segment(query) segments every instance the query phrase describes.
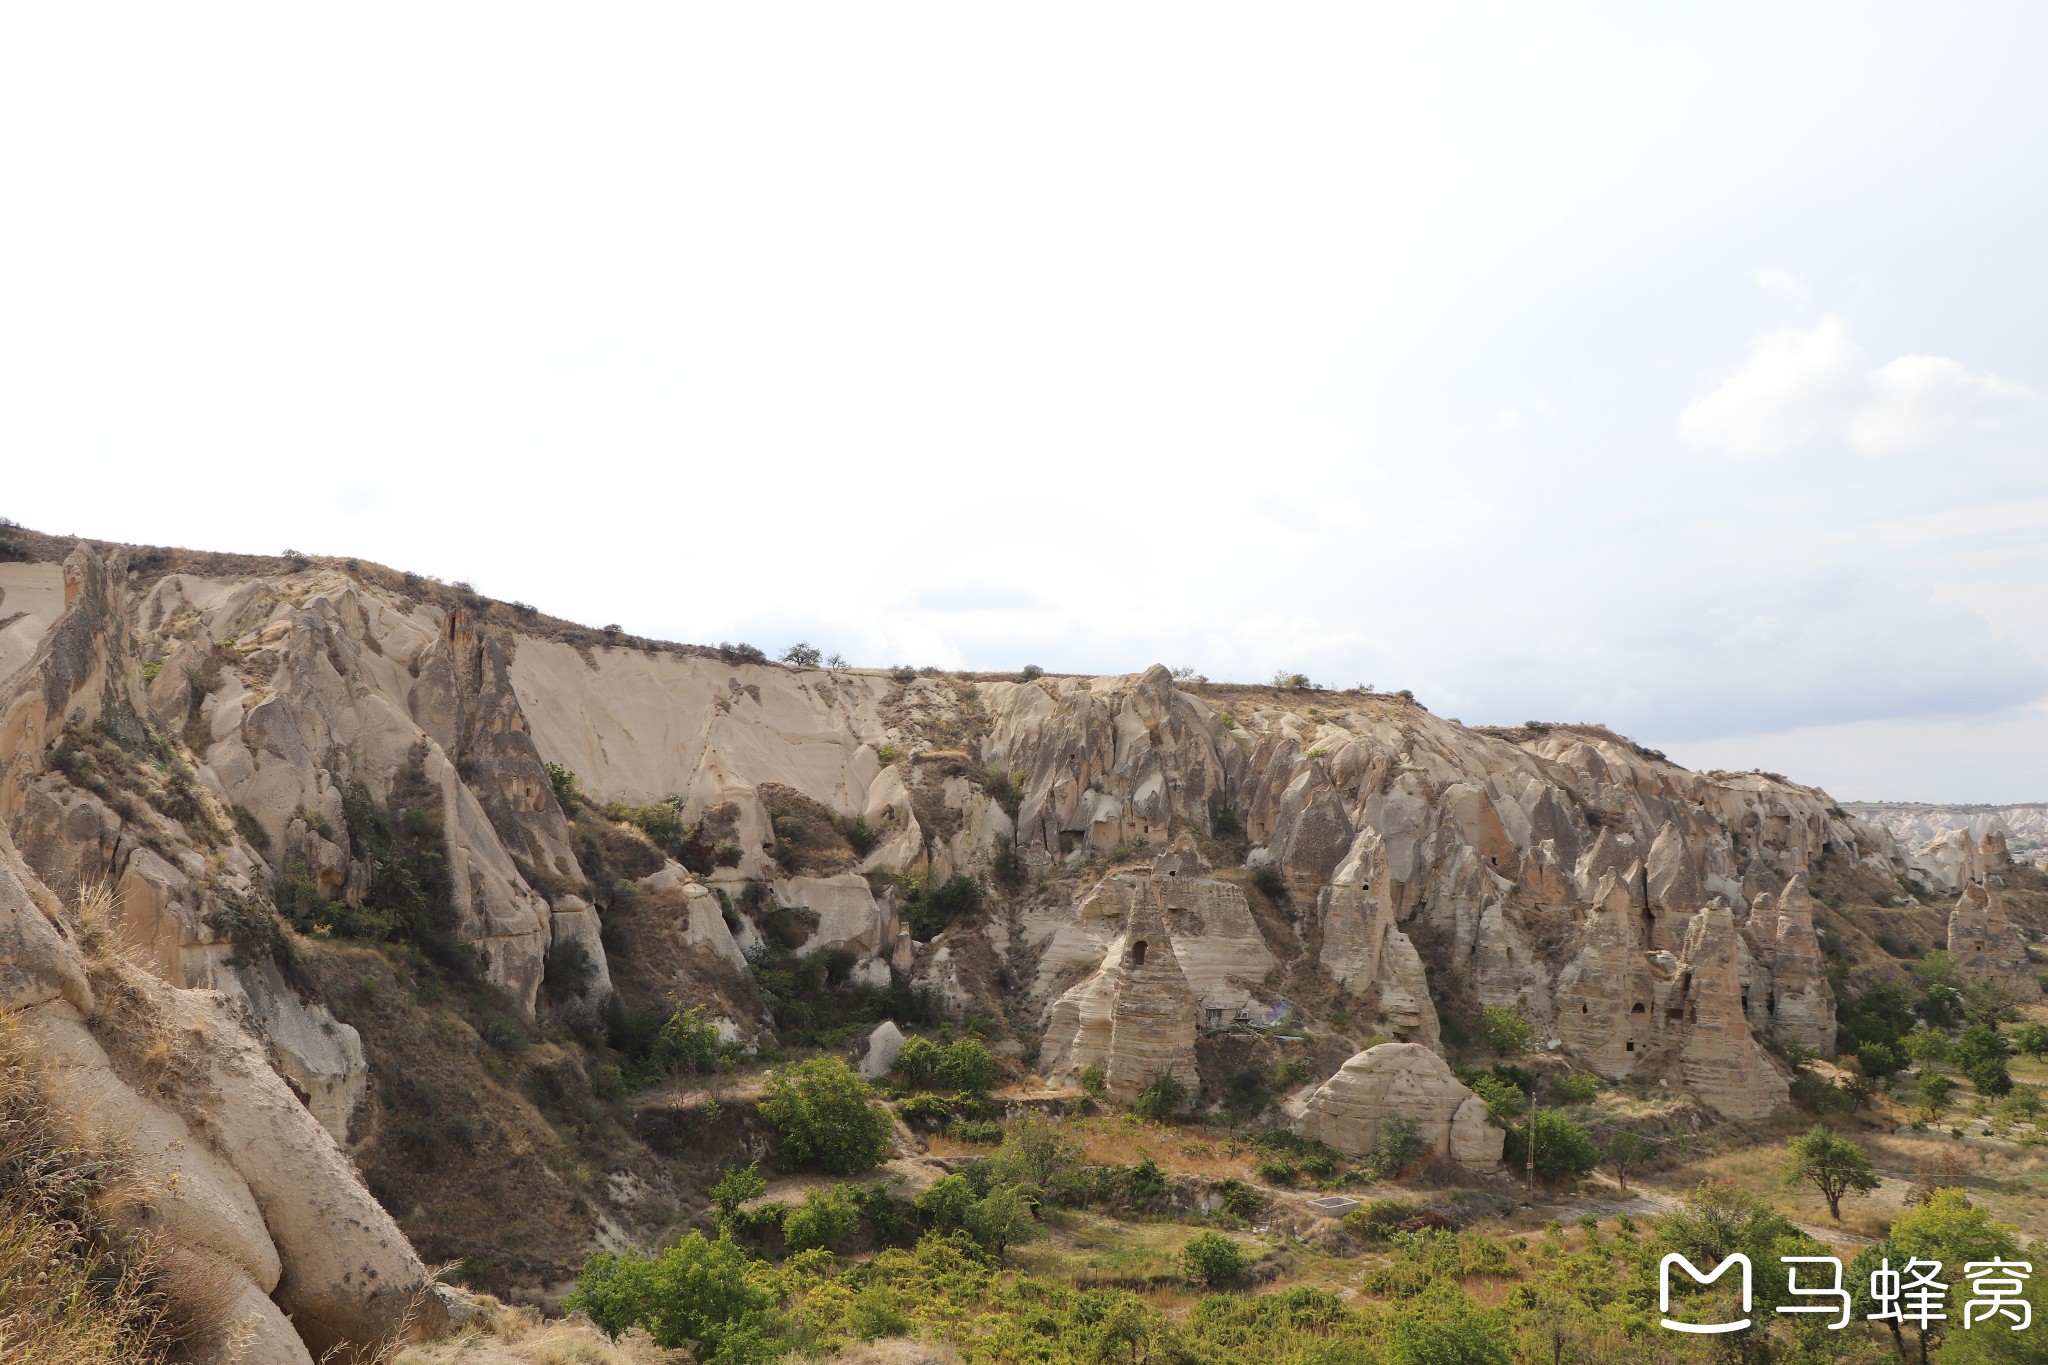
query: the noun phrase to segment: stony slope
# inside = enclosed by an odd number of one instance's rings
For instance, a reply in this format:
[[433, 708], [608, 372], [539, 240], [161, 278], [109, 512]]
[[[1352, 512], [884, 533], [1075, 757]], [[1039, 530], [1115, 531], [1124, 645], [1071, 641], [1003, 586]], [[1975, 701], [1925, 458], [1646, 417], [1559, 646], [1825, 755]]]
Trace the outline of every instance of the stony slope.
[[[663, 1126], [594, 1105], [587, 1023], [613, 989], [632, 1006], [704, 1003], [737, 1039], [773, 1046], [781, 1016], [747, 971], [748, 950], [828, 955], [849, 981], [926, 987], [956, 1017], [977, 1016], [1020, 1063], [1068, 1076], [1098, 1064], [1124, 1092], [1171, 1064], [1213, 1089], [1221, 1028], [1281, 1018], [1343, 1055], [1376, 1037], [1454, 1049], [1485, 1003], [1519, 1003], [1558, 1053], [1611, 1076], [1682, 1085], [1725, 1119], [1761, 1118], [1785, 1095], [1777, 1044], [1832, 1045], [1831, 975], [1892, 969], [1869, 935], [1973, 884], [2018, 897], [2013, 919], [2035, 917], [1996, 844], [1963, 833], [1922, 851], [1814, 789], [1765, 773], [1692, 773], [1596, 725], [1473, 730], [1399, 696], [1180, 683], [1161, 668], [1102, 679], [800, 669], [577, 627], [466, 590], [351, 561], [226, 556], [56, 540], [15, 529], [0, 546], [0, 819], [34, 875], [67, 900], [103, 880], [119, 893], [109, 933], [168, 987], [215, 992], [416, 1240], [446, 1235], [464, 1181], [516, 1183], [521, 1214], [553, 1220], [510, 1251], [489, 1217], [435, 1252], [498, 1246], [515, 1284], [546, 1287], [597, 1241], [651, 1236], [700, 1204], [691, 1173], [648, 1145]], [[419, 881], [413, 958], [348, 946], [351, 917], [392, 904], [394, 867]], [[433, 953], [478, 952], [485, 977], [458, 1012], [434, 993]], [[548, 1040], [515, 1060], [463, 1058], [500, 1010]], [[481, 1119], [450, 1141], [420, 1137], [453, 1088], [475, 1093]], [[933, 919], [931, 892], [964, 875], [987, 888], [981, 908]], [[547, 765], [573, 771], [586, 801], [565, 812]], [[675, 826], [653, 842], [629, 825], [651, 808]]]

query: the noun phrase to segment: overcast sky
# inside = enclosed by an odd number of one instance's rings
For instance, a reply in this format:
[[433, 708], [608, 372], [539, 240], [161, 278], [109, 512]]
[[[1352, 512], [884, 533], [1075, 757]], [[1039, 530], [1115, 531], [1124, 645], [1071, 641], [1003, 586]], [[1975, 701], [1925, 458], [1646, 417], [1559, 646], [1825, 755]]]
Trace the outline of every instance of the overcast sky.
[[356, 554], [645, 635], [780, 648], [801, 637], [862, 663], [1129, 672], [1156, 660], [1239, 681], [1296, 668], [1334, 686], [1402, 687], [1467, 723], [1599, 719], [1692, 765], [1774, 768], [1852, 798], [2048, 800], [2048, 204], [2042, 7], [2017, 5], [1403, 6], [946, 5], [8, 6], [0, 30], [0, 513], [48, 531], [218, 549]]

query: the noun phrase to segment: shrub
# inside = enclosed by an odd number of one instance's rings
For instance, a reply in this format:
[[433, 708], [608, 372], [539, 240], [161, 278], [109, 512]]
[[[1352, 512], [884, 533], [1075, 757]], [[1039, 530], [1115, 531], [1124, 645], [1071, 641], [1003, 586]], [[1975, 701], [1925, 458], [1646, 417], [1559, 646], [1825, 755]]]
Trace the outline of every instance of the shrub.
[[1020, 680], [1026, 682], [1034, 681], [1044, 675], [1044, 668], [1034, 664], [1028, 664], [1020, 671]]
[[1593, 1073], [1585, 1071], [1572, 1071], [1552, 1079], [1550, 1088], [1552, 1094], [1559, 1103], [1568, 1104], [1588, 1103], [1596, 1097], [1599, 1087], [1598, 1079]]
[[1371, 1153], [1367, 1160], [1368, 1166], [1379, 1179], [1392, 1179], [1427, 1154], [1431, 1148], [1415, 1122], [1398, 1115], [1390, 1115], [1380, 1120]]
[[1795, 1105], [1815, 1115], [1849, 1107], [1849, 1097], [1833, 1081], [1817, 1076], [1803, 1074], [1794, 1077], [1790, 1084], [1790, 1098]]
[[904, 1041], [892, 1066], [893, 1070], [914, 1086], [929, 1084], [936, 1076], [945, 1051], [942, 1046], [925, 1037], [912, 1037]]
[[1489, 1049], [1498, 1056], [1510, 1057], [1526, 1054], [1534, 1040], [1534, 1026], [1516, 1003], [1500, 1004], [1484, 1005], [1481, 1014], [1481, 1035]]
[[739, 1348], [764, 1331], [773, 1296], [748, 1276], [749, 1258], [736, 1243], [692, 1232], [659, 1255], [597, 1253], [586, 1260], [568, 1307], [586, 1313], [608, 1336], [617, 1337], [635, 1325], [645, 1327], [657, 1345], [669, 1350], [699, 1344], [698, 1360], [718, 1362], [728, 1346]]
[[983, 906], [983, 889], [975, 879], [965, 874], [957, 874], [940, 884], [927, 877], [924, 881], [908, 883], [902, 911], [915, 939], [927, 943], [958, 919], [978, 913]]
[[1254, 1166], [1259, 1177], [1267, 1183], [1292, 1188], [1299, 1180], [1299, 1169], [1293, 1162], [1277, 1157], [1263, 1157]]
[[1099, 1099], [1106, 1093], [1106, 1075], [1099, 1066], [1088, 1066], [1081, 1071], [1079, 1081], [1084, 1096], [1091, 1099]]
[[948, 1124], [946, 1134], [952, 1140], [968, 1144], [995, 1145], [1003, 1141], [1003, 1129], [1000, 1121], [981, 1119], [955, 1119]]
[[871, 1168], [887, 1156], [892, 1123], [887, 1112], [870, 1102], [868, 1088], [842, 1058], [816, 1058], [770, 1074], [759, 1111], [775, 1128], [779, 1160], [793, 1166], [815, 1166], [834, 1173], [849, 1173]]
[[705, 1006], [694, 1006], [687, 1009], [678, 1009], [661, 1028], [654, 1042], [652, 1060], [657, 1069], [668, 1074], [683, 1072], [706, 1074], [725, 1068], [729, 1060], [721, 1044], [717, 1027], [705, 1017]]
[[577, 939], [563, 938], [550, 947], [544, 959], [543, 989], [548, 996], [559, 1003], [581, 999], [595, 978], [595, 963], [585, 945]]
[[508, 1055], [514, 1055], [524, 1050], [531, 1040], [525, 1028], [517, 1022], [505, 1016], [494, 1016], [485, 1020], [479, 1031], [484, 1041], [498, 1052]]
[[1218, 809], [1212, 818], [1212, 834], [1219, 839], [1234, 839], [1243, 836], [1243, 826], [1236, 812], [1231, 807], [1223, 807]]
[[798, 1251], [814, 1247], [831, 1248], [843, 1245], [858, 1233], [860, 1226], [860, 1212], [850, 1191], [844, 1186], [808, 1189], [802, 1204], [784, 1214], [782, 1225], [783, 1238], [791, 1251]]
[[762, 664], [767, 662], [767, 657], [763, 651], [751, 644], [723, 642], [717, 647], [722, 660], [729, 664]]
[[1248, 1268], [1247, 1258], [1236, 1242], [1218, 1233], [1203, 1233], [1190, 1240], [1182, 1250], [1182, 1266], [1187, 1279], [1206, 1288], [1213, 1288], [1238, 1282], [1243, 1278]]
[[1288, 898], [1288, 889], [1285, 881], [1277, 869], [1268, 864], [1258, 868], [1253, 875], [1253, 883], [1255, 888], [1270, 901], [1277, 903], [1285, 902]]
[[1169, 1068], [1140, 1091], [1132, 1106], [1133, 1112], [1143, 1117], [1165, 1122], [1171, 1120], [1186, 1107], [1189, 1097], [1187, 1088]]
[[1897, 1047], [1881, 1042], [1867, 1042], [1855, 1049], [1855, 1056], [1859, 1070], [1864, 1076], [1875, 1080], [1890, 1076], [1904, 1069], [1907, 1060]]
[[845, 826], [844, 834], [850, 847], [858, 857], [866, 857], [879, 843], [879, 834], [871, 825], [864, 814], [855, 814]]
[[965, 1038], [948, 1045], [939, 1060], [937, 1070], [940, 1081], [956, 1090], [984, 1095], [995, 1083], [997, 1072], [996, 1063], [984, 1045], [976, 1039]]
[[582, 808], [582, 796], [576, 774], [562, 765], [548, 762], [545, 766], [554, 796], [566, 817], [574, 818]]
[[1527, 1107], [1527, 1098], [1523, 1090], [1496, 1076], [1482, 1074], [1471, 1078], [1470, 1087], [1483, 1099], [1489, 1115], [1498, 1126], [1505, 1128], [1511, 1120], [1525, 1112]]
[[[1537, 1172], [1546, 1178], [1581, 1177], [1590, 1173], [1599, 1162], [1600, 1152], [1585, 1127], [1553, 1111], [1539, 1110], [1534, 1117]], [[1503, 1158], [1510, 1169], [1522, 1169], [1527, 1162], [1529, 1125], [1519, 1124], [1507, 1130]]]

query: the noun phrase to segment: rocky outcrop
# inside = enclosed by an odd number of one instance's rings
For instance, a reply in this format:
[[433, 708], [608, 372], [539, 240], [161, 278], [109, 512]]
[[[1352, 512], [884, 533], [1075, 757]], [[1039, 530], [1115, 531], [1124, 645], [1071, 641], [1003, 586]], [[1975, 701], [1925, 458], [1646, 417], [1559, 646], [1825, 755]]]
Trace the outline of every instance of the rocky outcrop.
[[1575, 1061], [1603, 1075], [1620, 1078], [1631, 1075], [1668, 1049], [1660, 1045], [1672, 1030], [1663, 1001], [1669, 992], [1646, 956], [1642, 935], [1643, 914], [1627, 888], [1638, 883], [1634, 867], [1619, 875], [1608, 871], [1596, 889], [1594, 906], [1579, 936], [1577, 949], [1559, 977], [1556, 992], [1555, 1036]]
[[1433, 1153], [1476, 1168], [1499, 1163], [1506, 1134], [1489, 1122], [1484, 1102], [1457, 1080], [1441, 1057], [1422, 1044], [1385, 1043], [1359, 1052], [1310, 1096], [1294, 1127], [1303, 1134], [1357, 1157], [1371, 1154], [1382, 1123], [1392, 1116], [1413, 1122]]
[[1803, 876], [1795, 876], [1771, 907], [1761, 898], [1751, 917], [1749, 929], [1754, 931], [1752, 958], [1759, 969], [1747, 990], [1751, 1020], [1774, 1038], [1803, 1045], [1826, 1057], [1834, 1055], [1836, 1034], [1836, 1006], [1814, 924], [1812, 901]]
[[[402, 1329], [416, 1300], [420, 1327], [431, 1330], [438, 1320], [425, 1269], [391, 1219], [364, 1188], [344, 1153], [273, 1070], [263, 1049], [217, 992], [172, 987], [121, 961], [108, 925], [70, 920], [19, 860], [11, 842], [0, 833], [0, 1006], [42, 1055], [57, 1110], [84, 1126], [108, 1128], [122, 1135], [141, 1174], [143, 1218], [223, 1283], [255, 1359], [305, 1362], [337, 1345], [372, 1346]], [[96, 965], [89, 967], [85, 944], [98, 940]]]
[[2023, 940], [2007, 918], [1995, 892], [1979, 884], [1966, 887], [1948, 919], [1947, 945], [1956, 969], [1964, 975], [1988, 977], [2006, 991], [2026, 1002], [2039, 1001], [2043, 996], [2039, 975], [2031, 962]]
[[1100, 968], [1061, 996], [1052, 1006], [1041, 1054], [1041, 1069], [1055, 1083], [1076, 1085], [1085, 1069], [1100, 1068], [1110, 1098], [1127, 1104], [1156, 1079], [1170, 1070], [1192, 1093], [1199, 1083], [1194, 1043], [1200, 1017], [1197, 1000], [1173, 950], [1163, 891], [1149, 874], [1140, 876], [1124, 931], [1111, 940]]
[[1742, 995], [1738, 957], [1738, 940], [1731, 910], [1717, 902], [1694, 916], [1687, 929], [1684, 952], [1690, 975], [1684, 998], [1684, 1037], [1679, 1067], [1687, 1089], [1705, 1106], [1726, 1117], [1747, 1122], [1765, 1118], [1788, 1099], [1789, 1086], [1751, 1034]]

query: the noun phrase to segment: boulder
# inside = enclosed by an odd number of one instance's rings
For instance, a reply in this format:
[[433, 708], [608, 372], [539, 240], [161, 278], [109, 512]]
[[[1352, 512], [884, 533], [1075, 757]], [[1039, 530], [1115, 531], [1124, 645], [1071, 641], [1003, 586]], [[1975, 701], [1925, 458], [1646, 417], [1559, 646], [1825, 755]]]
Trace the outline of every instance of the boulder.
[[1372, 1152], [1382, 1121], [1395, 1116], [1413, 1122], [1433, 1153], [1473, 1166], [1490, 1166], [1500, 1161], [1505, 1134], [1487, 1120], [1484, 1102], [1458, 1080], [1441, 1057], [1421, 1044], [1387, 1042], [1357, 1053], [1311, 1095], [1295, 1127], [1301, 1133], [1357, 1157]]
[[902, 1050], [905, 1038], [894, 1021], [884, 1021], [864, 1036], [856, 1046], [857, 1072], [866, 1080], [875, 1081], [887, 1076]]

